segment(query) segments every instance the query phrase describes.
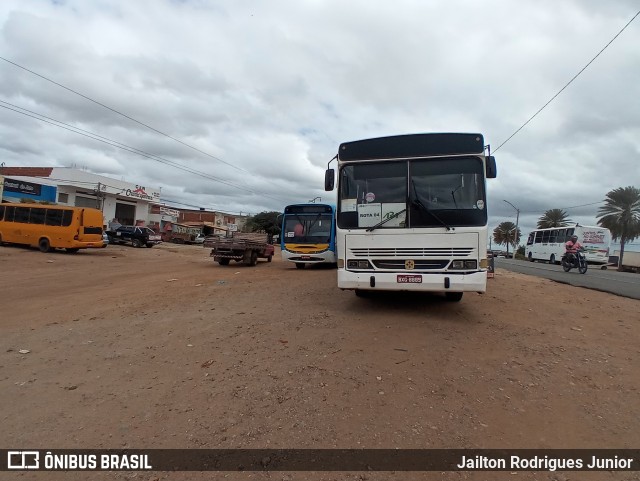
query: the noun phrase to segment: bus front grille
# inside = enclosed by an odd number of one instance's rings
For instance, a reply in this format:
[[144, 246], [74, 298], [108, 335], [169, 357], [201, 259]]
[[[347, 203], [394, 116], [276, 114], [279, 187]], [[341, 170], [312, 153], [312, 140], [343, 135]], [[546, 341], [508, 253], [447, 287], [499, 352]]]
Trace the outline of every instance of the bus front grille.
[[[414, 266], [412, 270], [433, 270], [437, 269], [440, 270], [445, 268], [449, 264], [449, 260], [434, 259], [432, 260], [424, 260], [416, 259], [414, 262]], [[377, 269], [401, 270], [406, 270], [405, 261], [401, 259], [375, 259], [370, 261]]]

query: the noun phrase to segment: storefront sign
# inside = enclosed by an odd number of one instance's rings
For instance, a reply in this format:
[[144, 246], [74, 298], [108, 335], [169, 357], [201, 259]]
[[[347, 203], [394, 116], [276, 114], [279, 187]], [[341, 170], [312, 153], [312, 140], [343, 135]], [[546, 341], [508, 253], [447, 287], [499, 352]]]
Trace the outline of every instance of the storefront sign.
[[174, 217], [178, 217], [179, 215], [179, 211], [177, 211], [177, 210], [164, 207], [160, 207], [160, 213], [163, 214]]
[[41, 185], [29, 182], [15, 180], [9, 178], [5, 178], [3, 183], [5, 192], [15, 192], [25, 194], [29, 194], [35, 196], [41, 196]]
[[127, 189], [122, 193], [127, 197], [151, 201], [154, 200], [159, 199], [160, 195], [159, 192], [151, 191], [147, 192], [146, 188], [144, 186], [136, 185], [134, 189]]

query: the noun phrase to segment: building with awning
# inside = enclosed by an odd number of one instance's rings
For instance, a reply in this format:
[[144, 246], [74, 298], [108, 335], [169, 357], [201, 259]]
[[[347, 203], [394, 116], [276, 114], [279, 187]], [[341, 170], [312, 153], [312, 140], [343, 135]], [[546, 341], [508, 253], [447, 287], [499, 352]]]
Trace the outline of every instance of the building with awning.
[[2, 198], [3, 202], [20, 202], [22, 198], [35, 201], [46, 201], [63, 205], [97, 208], [102, 211], [105, 226], [114, 220], [123, 225], [145, 225], [149, 223], [151, 205], [160, 202], [160, 189], [100, 175], [77, 169], [62, 167], [0, 167], [0, 175], [5, 177]]

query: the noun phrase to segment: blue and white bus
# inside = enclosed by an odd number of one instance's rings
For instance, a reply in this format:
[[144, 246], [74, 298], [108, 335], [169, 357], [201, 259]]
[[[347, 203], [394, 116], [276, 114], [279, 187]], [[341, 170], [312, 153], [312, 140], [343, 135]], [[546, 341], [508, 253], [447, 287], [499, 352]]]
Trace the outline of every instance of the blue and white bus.
[[335, 206], [328, 204], [294, 204], [286, 207], [283, 215], [281, 233], [281, 250], [283, 260], [295, 263], [296, 268], [302, 269], [307, 264], [336, 263], [335, 224]]

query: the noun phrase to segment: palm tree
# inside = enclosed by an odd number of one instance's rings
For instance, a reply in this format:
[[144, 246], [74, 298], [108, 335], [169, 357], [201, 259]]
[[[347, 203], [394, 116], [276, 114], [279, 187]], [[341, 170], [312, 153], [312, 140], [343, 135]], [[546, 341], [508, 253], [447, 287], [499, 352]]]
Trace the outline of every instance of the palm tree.
[[559, 227], [563, 227], [568, 225], [572, 222], [568, 218], [567, 212], [561, 209], [549, 209], [538, 219], [537, 226], [538, 229], [550, 228]]
[[511, 245], [515, 248], [518, 244], [520, 240], [521, 236], [521, 231], [514, 223], [509, 221], [506, 221], [501, 223], [494, 229], [493, 234], [493, 239], [495, 243], [501, 245], [506, 243], [507, 251], [507, 258], [509, 253], [509, 245]]
[[624, 188], [620, 187], [608, 192], [604, 201], [606, 204], [599, 208], [598, 215], [598, 225], [607, 228], [611, 231], [612, 238], [615, 242], [620, 238], [620, 254], [618, 264], [618, 270], [622, 270], [622, 263], [625, 244], [640, 236], [640, 189], [630, 186]]

